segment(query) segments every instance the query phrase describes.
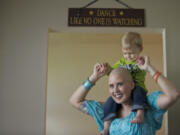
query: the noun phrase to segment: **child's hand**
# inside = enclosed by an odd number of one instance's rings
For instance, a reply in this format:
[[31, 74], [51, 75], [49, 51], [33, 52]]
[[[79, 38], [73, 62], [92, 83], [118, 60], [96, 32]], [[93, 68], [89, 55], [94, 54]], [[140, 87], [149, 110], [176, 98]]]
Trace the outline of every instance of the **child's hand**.
[[148, 56], [140, 56], [137, 60], [138, 67], [142, 70], [147, 70], [148, 66], [150, 65], [150, 61]]
[[144, 65], [145, 61], [143, 57], [141, 55], [139, 58], [138, 56], [137, 63], [139, 65]]
[[105, 63], [106, 65], [106, 74], [109, 75], [110, 71], [111, 73], [112, 68], [109, 63]]

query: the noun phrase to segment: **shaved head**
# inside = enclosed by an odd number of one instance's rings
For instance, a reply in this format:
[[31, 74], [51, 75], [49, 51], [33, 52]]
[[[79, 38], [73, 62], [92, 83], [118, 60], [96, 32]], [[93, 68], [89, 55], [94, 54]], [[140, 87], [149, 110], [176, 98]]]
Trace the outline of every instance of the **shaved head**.
[[111, 71], [109, 78], [110, 77], [114, 75], [118, 75], [122, 77], [128, 81], [132, 82], [133, 80], [131, 73], [125, 68], [124, 68], [121, 67], [117, 68]]
[[135, 85], [130, 72], [125, 68], [120, 67], [118, 68], [117, 68], [111, 71], [110, 75], [109, 76], [109, 92], [114, 101], [119, 104], [126, 104], [131, 102], [131, 94], [133, 90]]

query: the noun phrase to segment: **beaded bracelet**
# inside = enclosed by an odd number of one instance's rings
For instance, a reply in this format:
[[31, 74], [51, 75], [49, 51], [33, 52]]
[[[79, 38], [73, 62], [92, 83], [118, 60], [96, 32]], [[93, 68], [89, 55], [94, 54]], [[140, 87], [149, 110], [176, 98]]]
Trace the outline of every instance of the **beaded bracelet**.
[[156, 84], [158, 80], [158, 79], [161, 74], [160, 72], [157, 72], [157, 73], [155, 80]]
[[94, 84], [91, 82], [90, 82], [88, 78], [83, 82], [82, 86], [83, 85], [86, 91], [89, 91]]
[[158, 79], [161, 74], [162, 73], [157, 71], [153, 76], [153, 79], [154, 77], [156, 84], [158, 80]]

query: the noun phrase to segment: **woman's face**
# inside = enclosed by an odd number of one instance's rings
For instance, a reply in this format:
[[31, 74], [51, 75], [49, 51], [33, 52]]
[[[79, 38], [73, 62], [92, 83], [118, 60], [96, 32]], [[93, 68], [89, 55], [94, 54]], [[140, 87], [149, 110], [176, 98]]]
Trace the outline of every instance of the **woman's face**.
[[109, 90], [110, 94], [116, 103], [121, 104], [129, 102], [131, 99], [131, 92], [134, 87], [134, 82], [128, 80], [126, 76], [125, 75], [113, 74], [114, 75], [110, 75], [109, 80]]

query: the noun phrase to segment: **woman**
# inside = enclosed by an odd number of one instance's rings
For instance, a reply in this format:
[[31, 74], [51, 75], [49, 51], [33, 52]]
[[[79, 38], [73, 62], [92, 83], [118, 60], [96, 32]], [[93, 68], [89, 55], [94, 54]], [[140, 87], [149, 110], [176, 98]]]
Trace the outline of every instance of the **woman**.
[[70, 99], [70, 103], [77, 109], [83, 112], [92, 116], [96, 121], [99, 131], [101, 135], [108, 135], [110, 132], [110, 135], [155, 135], [156, 131], [161, 128], [162, 119], [163, 115], [169, 107], [175, 103], [179, 97], [180, 93], [172, 82], [171, 82], [159, 72], [151, 65], [148, 56], [142, 56], [141, 61], [138, 65], [140, 69], [144, 70], [148, 73], [154, 78], [156, 83], [160, 86], [163, 92], [157, 91], [153, 92], [147, 96], [148, 108], [144, 115], [144, 123], [142, 124], [135, 123], [134, 125], [131, 121], [136, 116], [136, 112], [132, 112], [132, 104], [131, 93], [134, 87], [134, 83], [130, 74], [126, 69], [122, 68], [118, 68], [112, 71], [109, 76], [109, 92], [115, 102], [121, 105], [117, 113], [117, 117], [112, 121], [110, 126], [109, 133], [103, 131], [104, 127], [102, 119], [104, 114], [103, 111], [103, 106], [104, 102], [98, 102], [94, 100], [86, 100], [85, 98], [92, 86], [102, 77], [108, 72], [106, 69], [106, 64], [96, 64], [94, 67], [93, 73], [73, 94]]

